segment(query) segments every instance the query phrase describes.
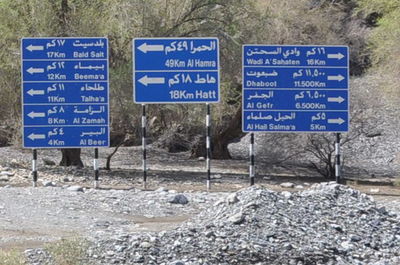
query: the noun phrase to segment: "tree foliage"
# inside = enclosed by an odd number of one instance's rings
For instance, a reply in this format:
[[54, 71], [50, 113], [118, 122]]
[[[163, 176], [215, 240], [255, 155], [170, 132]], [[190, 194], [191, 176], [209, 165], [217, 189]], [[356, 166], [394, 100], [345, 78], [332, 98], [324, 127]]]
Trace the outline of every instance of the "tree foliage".
[[[364, 65], [364, 26], [353, 14], [356, 1], [350, 0], [331, 1], [323, 0], [133, 0], [1, 0], [0, 5], [0, 31], [2, 35], [0, 42], [0, 118], [3, 123], [9, 123], [18, 133], [20, 126], [20, 37], [72, 36], [107, 36], [110, 42], [110, 79], [111, 122], [113, 139], [124, 140], [126, 132], [136, 137], [138, 144], [140, 137], [140, 106], [132, 103], [132, 67], [131, 40], [136, 37], [188, 37], [211, 36], [220, 38], [220, 55], [222, 71], [221, 102], [212, 106], [213, 126], [214, 139], [222, 139], [231, 130], [230, 140], [241, 135], [240, 130], [237, 126], [241, 107], [241, 62], [242, 44], [260, 43], [271, 44], [349, 44], [352, 50], [352, 64]], [[204, 128], [205, 106], [199, 105], [151, 105], [148, 109], [150, 136], [156, 138], [170, 129], [181, 125], [185, 133], [190, 135], [203, 134]], [[379, 11], [390, 15], [390, 8]], [[222, 143], [221, 148], [226, 148], [227, 143]]]
[[375, 67], [373, 69], [374, 72], [378, 71], [383, 76], [382, 81], [392, 99], [400, 100], [400, 48], [399, 44], [400, 40], [400, 0], [360, 0], [359, 2], [361, 11], [367, 16], [374, 14], [377, 19], [377, 27], [374, 28], [370, 37], [370, 46], [372, 53], [373, 63]]

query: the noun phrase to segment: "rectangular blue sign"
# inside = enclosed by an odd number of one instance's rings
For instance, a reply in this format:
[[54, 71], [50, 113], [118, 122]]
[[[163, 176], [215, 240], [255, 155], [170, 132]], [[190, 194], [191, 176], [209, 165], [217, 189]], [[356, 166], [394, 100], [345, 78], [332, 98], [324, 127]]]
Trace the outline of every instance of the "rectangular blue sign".
[[322, 89], [326, 88], [335, 89], [347, 89], [348, 83], [347, 68], [301, 68], [289, 67], [272, 69], [265, 67], [246, 67], [244, 74], [245, 81], [244, 88], [318, 88]]
[[246, 89], [243, 95], [245, 104], [244, 107], [245, 110], [272, 110], [270, 109], [279, 110], [339, 110], [348, 111], [348, 90], [327, 90], [323, 91], [319, 90], [295, 90], [279, 89], [272, 90]]
[[243, 66], [274, 66], [317, 67], [321, 66], [340, 67], [348, 67], [348, 47], [344, 46], [299, 46], [283, 45], [279, 46], [275, 45], [244, 45], [243, 50], [244, 61]]
[[243, 45], [243, 67], [242, 71], [243, 79], [243, 87], [242, 112], [243, 116], [242, 127], [243, 132], [254, 132], [258, 131], [271, 132], [347, 132], [349, 127], [349, 57], [348, 46], [318, 46], [268, 45]]
[[58, 103], [105, 103], [109, 102], [108, 93], [108, 82], [23, 82], [23, 104], [40, 104], [47, 103], [51, 104]]
[[108, 67], [107, 60], [80, 60], [68, 61], [31, 61], [24, 61], [22, 69], [23, 73], [24, 81], [78, 81], [107, 81], [108, 76], [107, 69]]
[[92, 148], [109, 146], [109, 75], [108, 42], [107, 38], [57, 38], [23, 38], [21, 44], [21, 60], [23, 123], [23, 146], [29, 148]]
[[108, 146], [109, 141], [107, 135], [109, 135], [109, 127], [108, 126], [79, 126], [79, 128], [70, 126], [45, 126], [41, 127], [37, 126], [25, 126], [23, 130], [24, 136], [24, 148], [55, 148], [78, 147], [95, 148]]
[[219, 90], [220, 77], [219, 66], [219, 42], [217, 38], [138, 38], [133, 40], [133, 72], [134, 94], [134, 102], [143, 104], [160, 103], [204, 103], [219, 102], [220, 97]]

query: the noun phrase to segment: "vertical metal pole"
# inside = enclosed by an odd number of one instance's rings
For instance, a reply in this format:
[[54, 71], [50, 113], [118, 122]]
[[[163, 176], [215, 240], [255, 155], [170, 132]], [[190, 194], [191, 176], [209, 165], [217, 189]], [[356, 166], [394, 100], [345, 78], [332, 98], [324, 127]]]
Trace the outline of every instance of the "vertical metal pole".
[[341, 183], [341, 163], [340, 158], [341, 160], [340, 153], [340, 133], [336, 133], [335, 153], [335, 173], [336, 181], [337, 183]]
[[99, 166], [98, 161], [99, 155], [98, 148], [95, 148], [93, 164], [94, 170], [94, 179], [95, 179], [94, 183], [94, 187], [96, 190], [99, 186]]
[[142, 140], [143, 158], [142, 164], [143, 166], [143, 184], [145, 190], [147, 187], [147, 172], [146, 153], [146, 108], [145, 104], [142, 104]]
[[250, 169], [249, 167], [250, 175], [250, 186], [254, 185], [255, 183], [255, 170], [254, 147], [254, 133], [251, 133], [250, 138]]
[[33, 187], [37, 187], [38, 174], [37, 169], [37, 150], [35, 149], [33, 149], [33, 153], [32, 168], [33, 183]]
[[211, 127], [210, 104], [208, 103], [206, 103], [207, 114], [206, 115], [206, 158], [207, 178], [207, 190], [210, 190], [211, 188], [211, 165], [210, 161], [211, 157]]

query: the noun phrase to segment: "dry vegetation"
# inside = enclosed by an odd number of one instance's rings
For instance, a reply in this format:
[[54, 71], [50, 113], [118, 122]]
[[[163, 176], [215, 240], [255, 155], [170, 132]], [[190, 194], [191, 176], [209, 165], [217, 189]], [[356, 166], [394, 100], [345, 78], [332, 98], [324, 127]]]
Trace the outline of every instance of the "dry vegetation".
[[10, 251], [6, 251], [0, 250], [0, 260], [2, 265], [21, 265], [25, 264], [25, 259], [23, 258], [23, 254], [22, 254], [18, 251], [14, 250]]
[[[140, 144], [140, 107], [132, 102], [131, 53], [131, 39], [135, 37], [178, 36], [215, 36], [220, 39], [222, 76], [222, 103], [213, 105], [213, 135], [220, 140], [237, 117], [241, 99], [241, 44], [248, 43], [288, 44], [340, 44], [349, 45], [351, 50], [351, 70], [353, 75], [363, 75], [372, 64], [374, 71], [382, 75], [381, 97], [387, 96], [392, 99], [399, 99], [399, 88], [400, 52], [398, 42], [400, 37], [399, 0], [283, 0], [279, 1], [271, 0], [162, 0], [56, 0], [2, 0], [0, 4], [0, 30], [2, 34], [0, 41], [0, 124], [12, 137], [8, 142], [18, 144], [20, 137], [21, 114], [20, 107], [20, 58], [19, 46], [21, 37], [58, 36], [107, 36], [110, 41], [111, 112], [112, 144], [117, 144], [125, 139], [126, 134], [132, 135], [126, 144]], [[171, 133], [171, 129], [181, 128], [186, 141], [191, 142], [204, 131], [204, 119], [205, 107], [200, 105], [151, 105], [148, 109], [150, 137], [154, 140], [166, 133]]]

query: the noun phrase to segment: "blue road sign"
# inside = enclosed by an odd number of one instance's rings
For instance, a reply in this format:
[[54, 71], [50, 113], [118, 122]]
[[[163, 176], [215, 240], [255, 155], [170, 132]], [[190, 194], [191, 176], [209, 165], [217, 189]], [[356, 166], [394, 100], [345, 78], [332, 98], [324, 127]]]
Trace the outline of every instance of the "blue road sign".
[[138, 38], [133, 40], [133, 68], [134, 102], [144, 104], [159, 103], [204, 103], [219, 102], [220, 97], [219, 92], [219, 43], [217, 38]]
[[347, 132], [349, 127], [349, 52], [347, 46], [293, 46], [271, 45], [243, 45], [243, 87], [242, 112], [243, 116], [242, 129], [245, 132]]
[[88, 147], [92, 148], [109, 146], [109, 79], [108, 40], [104, 38], [23, 38], [21, 44], [21, 54], [22, 60], [21, 73], [22, 77], [23, 133], [23, 146], [27, 148], [83, 148]]

